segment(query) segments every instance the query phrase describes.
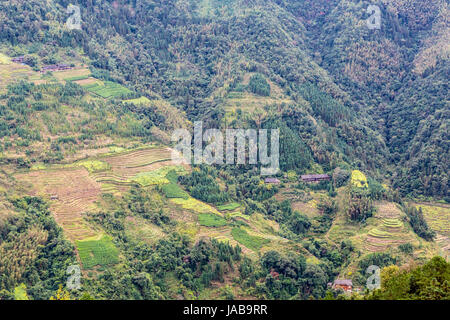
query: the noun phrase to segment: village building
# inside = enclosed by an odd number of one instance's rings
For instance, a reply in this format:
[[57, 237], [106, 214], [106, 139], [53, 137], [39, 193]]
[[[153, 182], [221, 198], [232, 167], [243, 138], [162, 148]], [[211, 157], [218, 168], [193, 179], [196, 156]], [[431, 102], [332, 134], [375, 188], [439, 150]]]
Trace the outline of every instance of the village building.
[[49, 65], [42, 67], [41, 71], [39, 72], [44, 73], [48, 72], [61, 71], [68, 70], [72, 69], [69, 65], [65, 64], [56, 64], [52, 65]]
[[23, 56], [18, 56], [20, 57], [15, 57], [11, 59], [12, 62], [17, 63], [24, 63], [25, 59], [24, 61], [25, 57]]
[[280, 180], [276, 178], [266, 178], [265, 181], [266, 184], [280, 184]]
[[332, 289], [336, 290], [341, 289], [346, 292], [352, 292], [353, 286], [352, 280], [344, 279], [340, 280], [335, 280], [332, 285]]
[[302, 175], [300, 179], [304, 182], [317, 182], [326, 180], [330, 180], [331, 178], [332, 177], [327, 174], [310, 174], [306, 175]]

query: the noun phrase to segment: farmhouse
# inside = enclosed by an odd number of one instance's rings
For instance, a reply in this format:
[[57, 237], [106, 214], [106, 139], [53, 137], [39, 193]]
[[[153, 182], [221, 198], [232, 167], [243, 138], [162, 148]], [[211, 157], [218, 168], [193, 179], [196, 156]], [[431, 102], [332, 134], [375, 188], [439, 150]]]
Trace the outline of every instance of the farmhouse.
[[351, 292], [353, 288], [352, 280], [344, 279], [342, 280], [335, 280], [332, 285], [332, 288], [336, 290], [339, 289], [341, 289], [345, 291], [346, 292]]
[[19, 63], [24, 63], [24, 61], [25, 57], [23, 56], [18, 56], [20, 57], [15, 57], [11, 59], [12, 62]]
[[332, 178], [327, 174], [310, 174], [306, 175], [302, 175], [300, 179], [304, 182], [317, 182], [325, 180], [329, 180]]
[[266, 184], [280, 184], [280, 180], [276, 178], [266, 178], [265, 181]]
[[49, 65], [42, 67], [41, 71], [39, 72], [43, 73], [57, 71], [61, 71], [73, 69], [68, 65], [66, 64], [55, 64], [53, 65]]

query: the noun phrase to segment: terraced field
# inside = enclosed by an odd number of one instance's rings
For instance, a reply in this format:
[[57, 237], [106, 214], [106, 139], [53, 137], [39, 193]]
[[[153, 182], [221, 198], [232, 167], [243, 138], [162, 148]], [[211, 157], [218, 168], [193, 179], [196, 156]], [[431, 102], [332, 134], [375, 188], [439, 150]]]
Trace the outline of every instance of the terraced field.
[[82, 213], [90, 211], [95, 208], [95, 204], [101, 192], [101, 186], [95, 180], [90, 177], [88, 171], [82, 167], [81, 168], [33, 171], [25, 174], [19, 174], [15, 177], [20, 181], [24, 182], [29, 185], [32, 194], [56, 199], [52, 200], [50, 208], [55, 217], [56, 222], [63, 228], [68, 238], [74, 241], [83, 239], [94, 236], [98, 233], [83, 221]]
[[13, 81], [18, 81], [27, 79], [38, 73], [33, 71], [31, 67], [24, 65], [16, 63], [12, 63], [8, 57], [2, 55], [2, 63], [0, 63], [0, 91], [4, 91], [8, 84], [15, 82]]
[[450, 257], [450, 205], [446, 204], [440, 204], [436, 203], [432, 204], [425, 204], [421, 203], [419, 204], [415, 204], [416, 208], [421, 208], [425, 218], [430, 227], [437, 233], [436, 241], [441, 249], [442, 250], [441, 254], [445, 257]]
[[369, 251], [373, 252], [384, 251], [391, 247], [399, 245], [408, 242], [413, 242], [414, 238], [401, 220], [402, 212], [394, 203], [383, 202], [377, 205], [377, 213], [375, 216], [376, 226], [371, 229], [367, 234], [365, 244], [365, 248]]
[[106, 81], [101, 83], [97, 82], [91, 84], [83, 85], [84, 88], [90, 92], [103, 98], [107, 99], [109, 98], [120, 97], [127, 94], [132, 92], [132, 91], [125, 87], [117, 83], [109, 81]]
[[53, 168], [39, 167], [27, 173], [18, 174], [16, 178], [27, 185], [31, 194], [43, 196], [48, 199], [54, 198], [51, 202], [51, 209], [58, 224], [62, 226], [68, 238], [74, 241], [80, 240], [97, 235], [97, 231], [88, 226], [83, 219], [83, 213], [97, 209], [95, 202], [99, 200], [101, 193], [109, 193], [120, 194], [128, 190], [133, 183], [141, 181], [135, 177], [142, 173], [165, 179], [165, 174], [173, 168], [170, 158], [172, 151], [168, 148], [147, 148], [122, 153], [115, 155], [99, 156], [95, 158], [80, 161], [67, 165], [57, 165]]

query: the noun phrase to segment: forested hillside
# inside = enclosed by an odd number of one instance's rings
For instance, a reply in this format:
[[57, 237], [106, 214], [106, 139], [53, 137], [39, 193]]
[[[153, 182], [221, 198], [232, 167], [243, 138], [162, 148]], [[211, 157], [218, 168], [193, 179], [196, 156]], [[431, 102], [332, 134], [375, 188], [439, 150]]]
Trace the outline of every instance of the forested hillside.
[[[65, 268], [76, 261], [82, 266], [83, 287], [70, 295], [78, 299], [314, 299], [344, 297], [327, 286], [336, 279], [349, 277], [360, 290], [356, 298], [385, 299], [395, 295], [396, 299], [448, 298], [448, 287], [427, 280], [435, 274], [448, 278], [448, 264], [436, 254], [447, 259], [450, 251], [449, 134], [449, 4], [447, 0], [196, 0], [13, 0], [0, 2], [0, 299], [48, 299], [65, 290]], [[251, 165], [180, 165], [171, 159], [171, 133], [178, 128], [192, 129], [192, 122], [201, 120], [206, 128], [280, 129], [280, 171], [270, 183]], [[363, 289], [367, 279], [366, 267], [375, 264], [384, 270], [384, 287], [370, 294]], [[69, 29], [65, 23], [73, 14], [65, 11], [71, 3], [80, 7], [81, 29]], [[370, 29], [367, 24], [369, 4], [381, 8], [381, 29]], [[328, 174], [329, 180], [311, 184], [301, 179], [303, 174]], [[416, 276], [425, 279], [418, 290], [408, 293], [404, 286]], [[401, 274], [403, 291], [393, 292], [398, 285], [389, 274]]]
[[[147, 96], [160, 95], [185, 112], [190, 120], [204, 118], [212, 125], [220, 123], [226, 112], [227, 99], [239, 86], [246, 74], [256, 72], [271, 80], [290, 100], [280, 108], [289, 110], [299, 108], [306, 118], [312, 116], [317, 120], [320, 133], [314, 138], [302, 137], [318, 163], [334, 167], [339, 160], [373, 170], [381, 177], [386, 173], [404, 195], [448, 196], [448, 161], [442, 158], [448, 151], [448, 49], [444, 36], [448, 30], [448, 5], [446, 1], [381, 1], [382, 26], [381, 30], [370, 30], [366, 25], [368, 1], [212, 1], [80, 1], [82, 30], [66, 30], [63, 24], [69, 15], [64, 12], [70, 1], [14, 1], [2, 2], [1, 39], [17, 49], [26, 45], [33, 64], [57, 62], [56, 48], [80, 47], [92, 61], [92, 67], [103, 70], [105, 75], [126, 83]], [[289, 122], [288, 127], [297, 131], [296, 124]]]

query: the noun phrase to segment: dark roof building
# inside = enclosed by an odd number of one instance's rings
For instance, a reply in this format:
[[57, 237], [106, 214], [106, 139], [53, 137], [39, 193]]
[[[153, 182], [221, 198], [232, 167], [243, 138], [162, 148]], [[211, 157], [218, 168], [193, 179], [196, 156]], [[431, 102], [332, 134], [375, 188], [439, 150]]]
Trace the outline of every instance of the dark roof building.
[[266, 178], [265, 181], [266, 184], [279, 184], [280, 182], [280, 180], [276, 178]]
[[49, 65], [42, 67], [41, 71], [42, 73], [54, 71], [60, 71], [73, 69], [68, 65], [66, 64], [56, 64], [54, 65]]
[[329, 180], [332, 178], [327, 174], [310, 174], [306, 175], [303, 175], [301, 176], [301, 180], [305, 182], [311, 182], [318, 181]]
[[18, 56], [20, 57], [15, 57], [11, 59], [12, 62], [19, 63], [23, 63], [25, 58], [24, 56]]

